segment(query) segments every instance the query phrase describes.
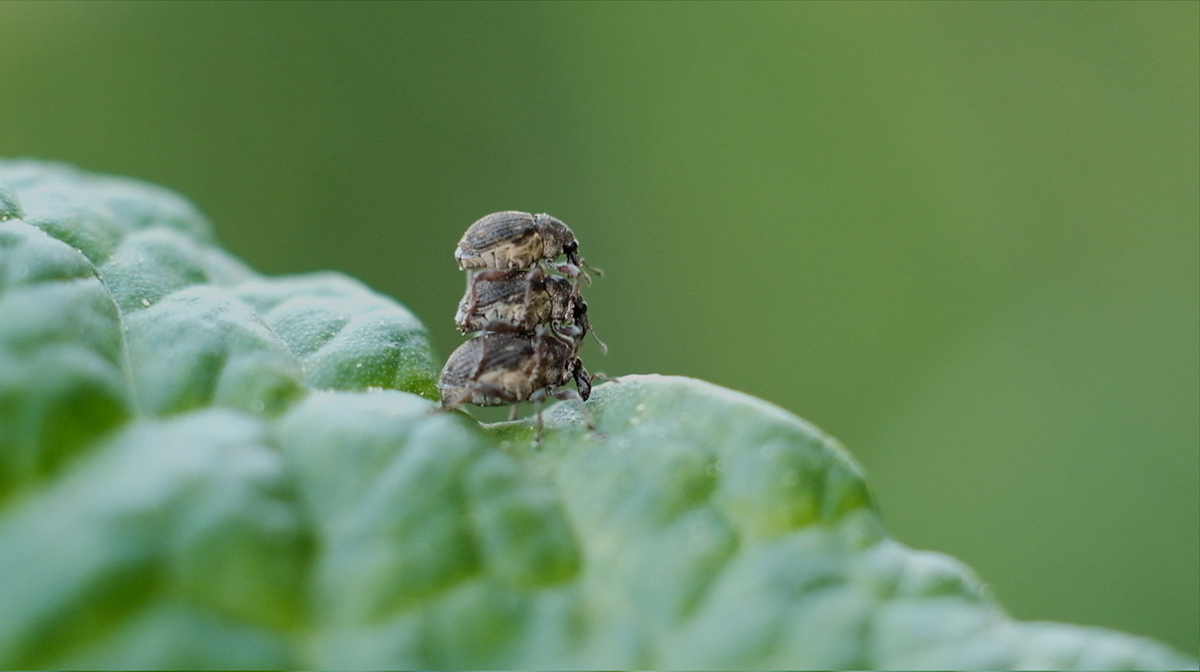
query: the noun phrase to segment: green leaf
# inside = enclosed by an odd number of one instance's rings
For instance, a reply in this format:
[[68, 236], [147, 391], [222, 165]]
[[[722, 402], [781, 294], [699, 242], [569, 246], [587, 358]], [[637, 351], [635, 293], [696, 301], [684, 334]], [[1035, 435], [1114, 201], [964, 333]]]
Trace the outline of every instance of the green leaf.
[[546, 441], [535, 449], [529, 421], [481, 426], [462, 413], [435, 413], [436, 368], [424, 328], [408, 310], [341, 274], [262, 278], [214, 245], [208, 222], [183, 198], [158, 187], [28, 160], [0, 166], [0, 667], [380, 667], [1195, 668], [1197, 662], [1149, 640], [1096, 628], [1013, 621], [970, 570], [946, 555], [910, 550], [887, 536], [861, 471], [846, 451], [818, 429], [766, 402], [692, 379], [633, 375], [597, 387], [589, 404], [600, 433], [589, 433], [571, 403], [546, 410]]

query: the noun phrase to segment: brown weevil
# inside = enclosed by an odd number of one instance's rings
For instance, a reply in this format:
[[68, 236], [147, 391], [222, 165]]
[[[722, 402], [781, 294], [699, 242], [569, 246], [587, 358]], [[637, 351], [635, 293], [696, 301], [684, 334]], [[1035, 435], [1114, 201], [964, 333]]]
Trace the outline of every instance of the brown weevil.
[[589, 283], [591, 278], [582, 270], [584, 262], [578, 253], [578, 242], [570, 228], [560, 220], [547, 214], [533, 214], [516, 211], [504, 211], [490, 214], [478, 220], [468, 228], [455, 250], [455, 256], [460, 269], [525, 269], [537, 264], [553, 262], [565, 253], [569, 263], [553, 266], [557, 270], [572, 277], [580, 275]]
[[[587, 304], [578, 291], [577, 285], [566, 278], [547, 274], [537, 267], [531, 270], [516, 270], [510, 271], [484, 270], [471, 275], [466, 293], [460, 303], [454, 321], [461, 332], [483, 331], [533, 334], [539, 325], [549, 325], [553, 334], [570, 322], [584, 333], [591, 331], [587, 313]], [[607, 346], [592, 332], [602, 352], [607, 352]]]
[[[515, 419], [516, 404], [529, 400], [538, 406], [537, 436], [540, 441], [542, 425], [541, 405], [548, 398], [584, 401], [591, 395], [591, 377], [578, 357], [577, 344], [583, 333], [578, 328], [568, 327], [562, 333], [574, 339], [572, 343], [546, 333], [540, 329], [534, 335], [488, 332], [467, 341], [451, 354], [440, 376], [438, 387], [441, 394], [443, 410], [453, 410], [466, 403], [481, 406], [514, 405], [511, 419]], [[584, 406], [583, 410], [589, 429], [595, 429], [595, 423]], [[577, 390], [560, 387], [571, 381], [575, 382]]]

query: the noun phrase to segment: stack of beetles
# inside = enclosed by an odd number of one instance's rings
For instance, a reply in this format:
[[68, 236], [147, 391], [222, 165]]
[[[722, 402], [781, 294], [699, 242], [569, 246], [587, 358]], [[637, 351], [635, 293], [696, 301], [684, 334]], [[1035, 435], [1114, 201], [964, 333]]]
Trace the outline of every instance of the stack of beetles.
[[[467, 288], [454, 319], [461, 333], [477, 332], [450, 355], [438, 383], [444, 410], [452, 410], [466, 403], [482, 406], [513, 405], [509, 419], [516, 418], [517, 404], [526, 400], [538, 405], [538, 439], [541, 435], [541, 404], [548, 398], [585, 401], [590, 395], [592, 376], [587, 372], [577, 354], [589, 327], [586, 304], [579, 291], [581, 279], [590, 283], [574, 234], [563, 222], [549, 215], [509, 211], [488, 214], [469, 227], [454, 253], [460, 269], [467, 272]], [[574, 379], [577, 391], [559, 387]], [[585, 406], [582, 410], [591, 429], [595, 426]], [[565, 254], [567, 263], [556, 263]], [[603, 352], [607, 348], [596, 338]]]

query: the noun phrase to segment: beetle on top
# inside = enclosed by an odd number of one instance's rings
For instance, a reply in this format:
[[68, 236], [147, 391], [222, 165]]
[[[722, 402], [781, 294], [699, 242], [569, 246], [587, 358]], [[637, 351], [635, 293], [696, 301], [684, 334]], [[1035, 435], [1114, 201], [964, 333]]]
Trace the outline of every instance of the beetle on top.
[[561, 256], [566, 255], [569, 263], [553, 265], [556, 270], [570, 277], [582, 276], [590, 284], [590, 277], [582, 270], [585, 263], [578, 253], [578, 242], [570, 228], [560, 220], [547, 214], [534, 214], [516, 211], [503, 211], [488, 215], [478, 220], [468, 228], [456, 248], [455, 256], [460, 269], [520, 269], [529, 268], [536, 264], [551, 264]]

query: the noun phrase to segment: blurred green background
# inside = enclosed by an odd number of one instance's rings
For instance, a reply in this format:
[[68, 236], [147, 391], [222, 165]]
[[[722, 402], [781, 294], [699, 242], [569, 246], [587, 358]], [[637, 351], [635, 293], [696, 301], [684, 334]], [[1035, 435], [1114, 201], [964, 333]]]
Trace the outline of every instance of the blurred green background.
[[451, 319], [464, 284], [451, 253], [464, 228], [481, 215], [506, 208], [550, 213], [574, 227], [586, 257], [608, 273], [586, 292], [609, 356], [588, 345], [587, 364], [610, 374], [657, 372], [696, 376], [771, 400], [837, 435], [867, 467], [891, 531], [905, 544], [952, 553], [976, 568], [1016, 617], [1102, 625], [1156, 637], [1194, 653], [1200, 643], [1200, 14], [1199, 3], [563, 4], [73, 4], [0, 2], [0, 155], [61, 159], [98, 171], [132, 175], [179, 189], [209, 213], [225, 246], [265, 273], [341, 269], [409, 305], [428, 324], [443, 357], [461, 342]]

